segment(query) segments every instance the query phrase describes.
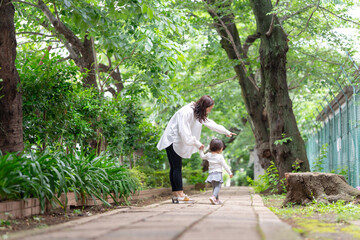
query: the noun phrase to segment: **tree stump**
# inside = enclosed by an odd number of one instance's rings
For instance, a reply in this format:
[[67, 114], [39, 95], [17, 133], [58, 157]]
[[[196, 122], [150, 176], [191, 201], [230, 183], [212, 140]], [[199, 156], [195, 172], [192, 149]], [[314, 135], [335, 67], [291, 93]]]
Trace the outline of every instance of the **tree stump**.
[[285, 173], [287, 193], [286, 198], [283, 203], [283, 207], [290, 203], [304, 205], [310, 203], [314, 200], [318, 202], [325, 202], [323, 203], [335, 202], [339, 200], [344, 200], [345, 202], [358, 201], [360, 198], [360, 191], [347, 184], [347, 183], [344, 177], [340, 175], [330, 173], [308, 172], [303, 173]]

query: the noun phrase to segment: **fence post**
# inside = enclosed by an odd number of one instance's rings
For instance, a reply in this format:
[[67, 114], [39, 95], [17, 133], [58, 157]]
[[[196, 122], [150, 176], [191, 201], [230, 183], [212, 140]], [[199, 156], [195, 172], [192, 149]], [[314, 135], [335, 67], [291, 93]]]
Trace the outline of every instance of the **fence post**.
[[[325, 81], [326, 84], [328, 84], [328, 87], [330, 92], [334, 98], [337, 103], [339, 107], [339, 119], [341, 123], [341, 105], [338, 99], [335, 94], [331, 91], [330, 85]], [[334, 132], [333, 133], [335, 137], [333, 145], [337, 143], [337, 134], [335, 128], [338, 124], [336, 121], [336, 115], [334, 112], [334, 123], [333, 127]], [[336, 170], [334, 168], [333, 162], [334, 163], [336, 159], [337, 162], [337, 155], [335, 160], [334, 158], [332, 162], [331, 161], [331, 165], [330, 169], [332, 170]], [[340, 128], [340, 135], [342, 135], [341, 130], [342, 132], [342, 128]], [[335, 159], [335, 154], [333, 154], [333, 155]], [[334, 151], [334, 149], [331, 150]], [[340, 125], [341, 127], [341, 124]]]
[[[335, 77], [334, 79], [335, 81], [338, 86], [346, 99], [346, 111], [347, 109], [346, 113], [347, 114], [346, 116], [348, 121], [348, 101], [349, 101], [348, 97], [345, 93], [343, 89]], [[340, 120], [341, 136], [341, 141], [343, 138], [342, 125], [342, 116], [340, 116]], [[342, 166], [342, 162], [341, 160], [341, 164]], [[349, 135], [348, 132], [347, 134]], [[348, 125], [347, 126], [348, 128]]]
[[[320, 133], [319, 129], [321, 129], [321, 122], [319, 127], [317, 122], [315, 122], [312, 118], [312, 121], [315, 127], [315, 131], [314, 138], [316, 141], [314, 139], [313, 147], [314, 152], [314, 156], [317, 156], [313, 159], [316, 159], [320, 154], [319, 146], [321, 142], [320, 139]], [[312, 111], [312, 114], [315, 120], [316, 120], [316, 117]], [[317, 108], [316, 109], [320, 116], [320, 113]], [[314, 163], [310, 162], [310, 166]], [[311, 161], [310, 157], [309, 160]]]
[[354, 60], [352, 58], [348, 52], [349, 51], [345, 51], [348, 57], [353, 64], [353, 65], [356, 69], [358, 72], [359, 68], [356, 64]]
[[[354, 145], [354, 151], [355, 159], [357, 167], [358, 167], [358, 162], [357, 158], [358, 154], [357, 153], [358, 143], [358, 139], [356, 135], [357, 122], [357, 118], [356, 99], [356, 89], [351, 80], [347, 74], [342, 66], [340, 68], [344, 74], [353, 90], [353, 95], [352, 93], [353, 99], [353, 106], [355, 122], [355, 127], [354, 125], [355, 133], [355, 137], [354, 139], [352, 132], [351, 134]], [[351, 173], [350, 175], [350, 158], [348, 162], [349, 166], [349, 179], [351, 179], [351, 184], [353, 179], [351, 178], [353, 174]], [[359, 181], [358, 176], [355, 181], [358, 186]], [[350, 132], [349, 130], [349, 134], [350, 136]], [[349, 144], [350, 146], [350, 141]], [[357, 169], [358, 171], [358, 168]]]
[[[333, 142], [332, 136], [331, 121], [330, 116], [328, 116], [329, 134], [329, 139], [328, 148], [330, 151], [328, 153], [328, 172], [329, 172], [333, 169], [331, 168], [332, 166], [333, 156], [332, 152]], [[328, 104], [328, 105], [333, 113], [333, 121], [334, 123], [335, 116], [335, 112], [331, 105], [331, 104], [325, 96], [324, 98]]]
[[[328, 108], [325, 109], [324, 107], [321, 103], [320, 101], [321, 108], [322, 107], [324, 111], [325, 110], [326, 118], [327, 116], [328, 122], [329, 124], [325, 124], [325, 118], [324, 121], [324, 143], [320, 146], [322, 147], [323, 144], [327, 143], [328, 145], [328, 150], [330, 145], [327, 138], [327, 125], [330, 125], [330, 121]], [[330, 157], [328, 153], [326, 157], [327, 162], [327, 166], [328, 165]], [[331, 106], [330, 109], [332, 110]], [[321, 150], [320, 148], [320, 153], [321, 151]]]

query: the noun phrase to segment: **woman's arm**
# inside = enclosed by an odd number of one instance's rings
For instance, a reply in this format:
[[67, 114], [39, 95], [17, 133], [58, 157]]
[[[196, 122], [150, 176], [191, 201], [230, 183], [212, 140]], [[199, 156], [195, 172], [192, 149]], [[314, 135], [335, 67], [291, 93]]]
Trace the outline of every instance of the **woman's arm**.
[[233, 135], [237, 135], [231, 132], [221, 125], [220, 125], [216, 123], [213, 120], [209, 119], [208, 119], [202, 123], [204, 125], [210, 129], [217, 132], [221, 134], [225, 134], [226, 136], [231, 137]]

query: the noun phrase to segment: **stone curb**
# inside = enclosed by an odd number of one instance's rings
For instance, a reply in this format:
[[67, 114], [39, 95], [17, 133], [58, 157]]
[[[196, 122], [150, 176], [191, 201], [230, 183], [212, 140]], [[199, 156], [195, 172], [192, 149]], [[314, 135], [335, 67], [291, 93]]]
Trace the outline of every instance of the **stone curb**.
[[300, 240], [302, 239], [300, 235], [292, 230], [291, 226], [286, 223], [282, 221], [270, 210], [264, 206], [261, 196], [257, 194], [252, 194], [252, 200], [253, 208], [258, 218], [259, 229], [262, 235], [263, 239], [268, 240]]

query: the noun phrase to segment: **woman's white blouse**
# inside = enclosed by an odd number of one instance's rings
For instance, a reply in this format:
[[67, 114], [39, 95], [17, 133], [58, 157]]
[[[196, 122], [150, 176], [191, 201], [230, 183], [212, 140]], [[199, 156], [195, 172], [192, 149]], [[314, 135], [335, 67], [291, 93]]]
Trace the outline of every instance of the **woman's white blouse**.
[[201, 123], [195, 118], [193, 109], [194, 101], [184, 106], [175, 113], [170, 120], [160, 140], [157, 145], [157, 148], [160, 150], [164, 149], [173, 144], [174, 151], [182, 158], [190, 158], [193, 153], [197, 152], [201, 145], [200, 138], [202, 128], [202, 124], [206, 126], [210, 129], [219, 133], [229, 135], [231, 132], [224, 127], [220, 125], [209, 119]]
[[204, 152], [200, 150], [200, 157], [203, 159], [207, 160], [209, 163], [209, 173], [216, 172], [222, 172], [222, 168], [224, 168], [230, 176], [232, 173], [229, 167], [226, 163], [222, 154], [215, 153], [209, 152], [205, 154], [204, 153]]

